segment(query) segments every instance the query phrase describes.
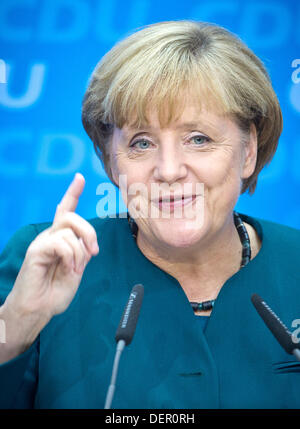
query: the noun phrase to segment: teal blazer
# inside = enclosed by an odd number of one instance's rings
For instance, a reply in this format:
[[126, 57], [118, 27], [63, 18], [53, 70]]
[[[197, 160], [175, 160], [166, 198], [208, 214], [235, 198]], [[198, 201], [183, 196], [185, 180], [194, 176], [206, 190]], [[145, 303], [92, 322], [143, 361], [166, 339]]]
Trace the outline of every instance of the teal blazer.
[[[300, 362], [284, 351], [260, 318], [251, 302], [251, 295], [256, 292], [266, 301], [291, 331], [292, 321], [300, 318], [300, 231], [270, 222], [242, 215], [242, 219], [254, 226], [262, 240], [261, 250], [253, 260], [229, 279], [221, 289], [213, 310], [204, 330], [199, 317], [195, 315], [178, 281], [149, 261], [139, 250], [132, 235], [126, 218], [94, 219], [90, 221], [97, 231], [100, 253], [89, 262], [78, 291], [68, 310], [52, 319], [29, 349], [19, 356], [0, 366], [0, 408], [41, 408], [45, 409], [74, 408], [103, 408], [111, 374], [116, 345], [114, 336], [131, 289], [137, 283], [144, 284], [145, 294], [133, 342], [124, 351], [120, 362], [116, 389], [111, 408], [152, 409], [300, 408]], [[28, 225], [18, 231], [5, 248], [0, 258], [0, 293], [2, 303], [12, 287], [29, 243], [50, 224]]]

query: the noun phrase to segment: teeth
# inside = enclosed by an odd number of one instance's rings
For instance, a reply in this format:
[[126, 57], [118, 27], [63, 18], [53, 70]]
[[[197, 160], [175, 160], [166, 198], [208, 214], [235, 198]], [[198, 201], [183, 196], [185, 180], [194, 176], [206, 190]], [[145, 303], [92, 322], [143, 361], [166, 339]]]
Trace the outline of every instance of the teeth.
[[172, 197], [168, 197], [162, 198], [163, 202], [164, 200], [167, 201], [172, 200], [170, 201], [176, 200], [187, 199], [192, 197], [190, 196], [186, 197], [182, 196], [175, 197], [171, 196]]
[[192, 199], [192, 196], [190, 196], [185, 198], [184, 196], [176, 197], [175, 198], [171, 196], [172, 197], [165, 198], [161, 198], [160, 197], [159, 202], [164, 203], [168, 203], [177, 201], [181, 201], [188, 200]]

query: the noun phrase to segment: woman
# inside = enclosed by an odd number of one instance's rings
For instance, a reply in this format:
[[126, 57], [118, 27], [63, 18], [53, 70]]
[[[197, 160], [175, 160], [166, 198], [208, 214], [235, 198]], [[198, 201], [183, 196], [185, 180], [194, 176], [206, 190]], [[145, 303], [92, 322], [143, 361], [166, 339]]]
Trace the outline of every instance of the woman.
[[263, 324], [249, 300], [253, 292], [263, 296], [288, 325], [297, 318], [300, 276], [297, 267], [300, 231], [235, 213], [234, 208], [240, 194], [247, 191], [254, 192], [259, 172], [274, 154], [282, 128], [281, 111], [267, 73], [261, 62], [239, 39], [218, 26], [188, 21], [156, 23], [138, 31], [116, 45], [100, 62], [93, 74], [83, 102], [83, 123], [112, 181], [121, 189], [129, 211], [128, 219], [94, 219], [88, 222], [74, 213], [84, 186], [84, 178], [78, 173], [57, 208], [53, 223], [25, 227], [12, 238], [2, 255], [0, 288], [3, 299], [0, 318], [5, 321], [7, 341], [1, 347], [1, 407], [70, 408], [103, 408], [115, 349], [114, 336], [122, 309], [134, 284], [143, 283], [145, 296], [134, 341], [123, 356], [113, 408], [294, 408], [300, 406], [297, 375], [300, 366], [285, 353]]

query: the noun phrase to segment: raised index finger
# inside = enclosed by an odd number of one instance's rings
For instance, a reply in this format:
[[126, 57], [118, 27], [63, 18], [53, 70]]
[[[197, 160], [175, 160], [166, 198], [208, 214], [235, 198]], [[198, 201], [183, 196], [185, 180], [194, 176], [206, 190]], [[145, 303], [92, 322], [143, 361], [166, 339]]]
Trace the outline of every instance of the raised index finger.
[[80, 173], [76, 173], [75, 177], [69, 186], [60, 203], [58, 204], [55, 216], [54, 221], [62, 214], [69, 211], [74, 212], [78, 204], [79, 198], [83, 191], [85, 184], [85, 179]]

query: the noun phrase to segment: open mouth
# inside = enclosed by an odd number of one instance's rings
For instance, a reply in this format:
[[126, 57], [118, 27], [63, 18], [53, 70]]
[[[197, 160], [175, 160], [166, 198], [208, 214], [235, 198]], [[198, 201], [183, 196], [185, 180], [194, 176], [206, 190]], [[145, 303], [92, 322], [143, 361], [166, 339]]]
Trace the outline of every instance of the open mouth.
[[160, 199], [153, 200], [153, 203], [157, 206], [158, 206], [160, 210], [168, 210], [172, 212], [177, 208], [182, 208], [194, 203], [195, 200], [197, 199], [198, 195], [191, 195], [187, 196], [183, 195], [177, 196], [169, 195], [171, 196], [163, 197], [158, 198]]

